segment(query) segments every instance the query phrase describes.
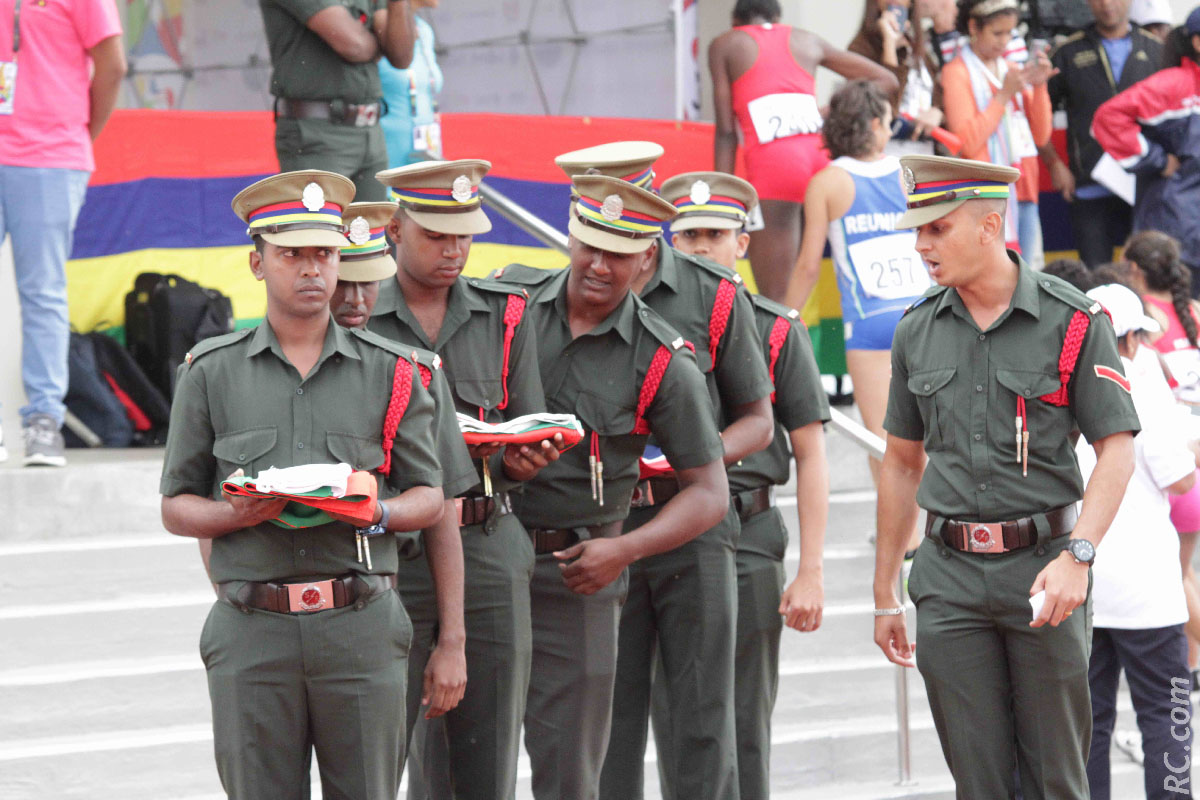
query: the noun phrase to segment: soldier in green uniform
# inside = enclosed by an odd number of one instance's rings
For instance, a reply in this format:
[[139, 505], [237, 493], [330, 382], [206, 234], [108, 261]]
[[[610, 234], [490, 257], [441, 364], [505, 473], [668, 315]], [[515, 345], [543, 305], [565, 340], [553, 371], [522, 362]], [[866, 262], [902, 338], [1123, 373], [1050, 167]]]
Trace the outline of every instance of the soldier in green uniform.
[[[404, 166], [378, 174], [400, 204], [387, 229], [396, 246], [398, 272], [382, 286], [367, 328], [390, 339], [415, 343], [440, 355], [458, 412], [494, 423], [546, 410], [532, 329], [524, 320], [525, 291], [461, 276], [474, 236], [492, 229], [482, 207], [477, 187], [491, 165], [486, 161], [469, 159]], [[531, 658], [530, 583], [535, 558], [527, 532], [511, 511], [509, 493], [559, 456], [554, 440], [536, 445], [471, 447], [481, 472], [457, 500], [465, 562], [466, 594], [465, 602], [468, 681], [465, 700], [438, 725], [417, 719], [417, 706], [410, 701], [409, 726], [417, 728], [409, 764], [409, 797], [504, 799], [515, 796], [517, 763]], [[415, 626], [417, 647], [434, 636], [436, 616], [428, 567], [422, 558], [401, 564], [402, 594]], [[409, 660], [414, 683], [419, 686], [422, 664], [415, 657]], [[436, 632], [439, 646], [445, 632]]]
[[387, 167], [386, 143], [378, 122], [383, 113], [382, 90], [376, 62], [382, 56], [399, 69], [407, 68], [412, 60], [416, 31], [410, 0], [259, 0], [272, 66], [270, 87], [276, 120], [275, 147], [281, 170], [321, 169], [339, 173], [354, 181], [359, 201], [385, 200], [385, 190], [374, 178], [376, 172]]
[[[428, 717], [438, 717], [457, 706], [464, 694], [467, 680], [463, 599], [463, 550], [459, 529], [456, 497], [476, 484], [475, 468], [462, 439], [449, 386], [438, 355], [415, 347], [411, 351], [435, 404], [434, 443], [443, 475], [444, 514], [440, 523], [421, 532], [422, 549], [410, 534], [396, 537], [401, 557], [398, 579], [401, 596], [414, 627], [409, 654], [408, 708], [412, 716], [424, 705]], [[350, 244], [342, 249], [338, 283], [330, 304], [335, 320], [345, 327], [366, 329], [379, 294], [380, 282], [393, 280], [398, 268], [390, 253], [385, 231], [399, 205], [393, 202], [351, 203], [343, 218]], [[416, 590], [429, 593], [429, 605], [437, 611], [431, 619], [413, 600]], [[410, 560], [419, 558], [421, 566], [416, 575], [409, 574]], [[434, 643], [432, 632], [435, 625], [440, 634]]]
[[[738, 594], [734, 670], [738, 774], [741, 798], [767, 798], [770, 794], [770, 723], [778, 686], [780, 639], [784, 622], [803, 633], [817, 630], [821, 623], [823, 608], [823, 550], [828, 509], [829, 484], [823, 425], [831, 417], [808, 333], [798, 311], [754, 294], [755, 325], [773, 385], [772, 403], [776, 429], [771, 446], [728, 467], [730, 488], [741, 524], [736, 556]], [[685, 254], [707, 258], [733, 271], [750, 243], [744, 228], [758, 197], [751, 183], [725, 173], [699, 172], [676, 176], [663, 183], [659, 194], [680, 211], [671, 222], [673, 248]], [[782, 515], [775, 505], [775, 487], [788, 482], [792, 457], [796, 465], [796, 497], [800, 528], [800, 563], [796, 577], [784, 593], [787, 532]], [[652, 709], [656, 739], [670, 742], [671, 715], [660, 674], [656, 675]], [[659, 747], [660, 774], [671, 775], [678, 769], [668, 748]], [[668, 792], [669, 782], [664, 781], [664, 797], [679, 796]]]
[[[629, 595], [623, 607], [611, 737], [601, 782], [601, 796], [613, 800], [641, 797], [655, 653], [663, 665], [663, 683], [675, 721], [670, 739], [659, 742], [676, 768], [664, 777], [665, 790], [686, 798], [737, 798], [738, 789], [736, 756], [731, 745], [736, 735], [734, 704], [734, 644], [737, 592], [735, 549], [740, 525], [731, 502], [722, 523], [678, 548], [631, 565]], [[754, 308], [739, 275], [709, 261], [680, 254], [657, 235], [652, 260], [633, 281], [637, 295], [695, 346], [697, 362], [705, 376], [712, 406], [710, 414], [721, 430], [727, 466], [769, 445], [774, 425], [770, 405], [771, 385], [754, 326]], [[649, 175], [662, 148], [649, 142], [616, 142], [562, 155], [555, 162], [570, 175], [591, 171], [636, 180]], [[655, 517], [680, 487], [671, 476], [641, 482], [625, 529], [632, 531]], [[600, 213], [581, 200], [577, 206], [577, 218]]]
[[[687, 341], [631, 292], [636, 276], [652, 265], [662, 222], [674, 215], [674, 209], [655, 195], [618, 179], [599, 175], [574, 178], [577, 197], [570, 218], [570, 268], [552, 271], [512, 268], [513, 280], [530, 287], [528, 315], [536, 330], [541, 375], [550, 412], [578, 415], [587, 434], [586, 443], [573, 448], [529, 482], [516, 502], [516, 512], [531, 534], [538, 557], [532, 584], [533, 664], [526, 714], [526, 745], [533, 767], [533, 793], [540, 800], [593, 800], [598, 796], [601, 766], [609, 742], [621, 601], [627, 588], [626, 567], [679, 547], [719, 522], [726, 512], [728, 487], [721, 461], [723, 451], [702, 375]], [[621, 534], [639, 474], [639, 458], [651, 433], [676, 469], [680, 491], [653, 517]]]
[[[909, 208], [896, 226], [918, 229], [916, 247], [936, 284], [899, 322], [892, 350], [892, 373], [885, 427], [889, 435], [879, 487], [877, 558], [874, 583], [876, 644], [897, 664], [913, 666], [903, 607], [895, 593], [905, 542], [917, 519], [918, 505], [927, 512], [926, 537], [918, 549], [907, 589], [917, 608], [916, 664], [922, 673], [944, 753], [962, 799], [1013, 797], [1015, 764], [1025, 800], [1087, 800], [1089, 793], [1085, 769], [1092, 723], [1088, 682], [1090, 635], [1090, 566], [1096, 546], [1111, 522], [1133, 469], [1133, 435], [1140, 429], [1110, 320], [1097, 303], [1058, 279], [1034, 272], [1003, 245], [1005, 202], [1018, 170], [979, 162], [923, 156], [901, 158]], [[1095, 448], [1099, 462], [1085, 490], [1072, 449], [1072, 431], [1077, 428]]]
[[[441, 476], [430, 433], [433, 404], [407, 351], [370, 333], [344, 330], [332, 322], [328, 306], [337, 276], [339, 247], [347, 245], [340, 215], [354, 193], [351, 181], [328, 172], [306, 171], [267, 178], [240, 192], [232, 204], [256, 241], [249, 267], [267, 289], [267, 317], [258, 327], [202, 341], [180, 369], [161, 481], [163, 525], [172, 534], [212, 540], [210, 570], [220, 596], [205, 624], [200, 643], [211, 695], [217, 767], [227, 794], [240, 798], [301, 798], [308, 793], [308, 743], [315, 745], [326, 795], [366, 799], [396, 795], [404, 730], [394, 710], [404, 706], [410, 626], [395, 586], [396, 548], [383, 534], [432, 526], [442, 515]], [[221, 496], [221, 481], [233, 472], [254, 475], [269, 467], [344, 462], [377, 475], [379, 497], [372, 526], [357, 531], [347, 518], [296, 530], [272, 524], [285, 502]]]

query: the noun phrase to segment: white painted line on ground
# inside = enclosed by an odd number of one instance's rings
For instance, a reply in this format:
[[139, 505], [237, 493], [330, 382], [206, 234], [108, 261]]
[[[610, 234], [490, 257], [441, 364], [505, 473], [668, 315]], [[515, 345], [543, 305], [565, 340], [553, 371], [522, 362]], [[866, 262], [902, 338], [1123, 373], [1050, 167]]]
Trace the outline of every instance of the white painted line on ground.
[[97, 551], [136, 548], [182, 545], [196, 546], [194, 540], [184, 537], [174, 536], [164, 532], [158, 535], [148, 536], [115, 537], [95, 539], [70, 539], [54, 541], [33, 541], [4, 545], [0, 545], [0, 557]]
[[38, 666], [34, 668], [25, 668], [0, 671], [0, 689], [7, 688], [54, 685], [79, 681], [156, 675], [197, 670], [203, 670], [203, 664], [197, 652], [186, 655], [164, 656], [155, 658], [103, 660]]
[[0, 620], [41, 618], [56, 616], [174, 608], [203, 605], [211, 605], [215, 600], [215, 594], [209, 592], [182, 592], [166, 594], [153, 594], [126, 596], [103, 600], [87, 601], [29, 606], [12, 606], [0, 608]]
[[0, 762], [74, 754], [104, 752], [140, 748], [212, 741], [212, 725], [194, 725], [167, 726], [137, 730], [120, 730], [70, 736], [50, 737], [11, 741], [0, 743]]

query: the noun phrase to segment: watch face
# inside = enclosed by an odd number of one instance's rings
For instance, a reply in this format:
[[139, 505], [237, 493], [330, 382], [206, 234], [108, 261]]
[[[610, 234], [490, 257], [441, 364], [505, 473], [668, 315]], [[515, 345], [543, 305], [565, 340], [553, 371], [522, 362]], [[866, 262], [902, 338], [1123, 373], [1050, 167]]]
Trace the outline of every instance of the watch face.
[[1095, 549], [1091, 542], [1081, 539], [1072, 539], [1069, 544], [1069, 548], [1073, 556], [1080, 562], [1090, 562], [1094, 559], [1095, 553]]

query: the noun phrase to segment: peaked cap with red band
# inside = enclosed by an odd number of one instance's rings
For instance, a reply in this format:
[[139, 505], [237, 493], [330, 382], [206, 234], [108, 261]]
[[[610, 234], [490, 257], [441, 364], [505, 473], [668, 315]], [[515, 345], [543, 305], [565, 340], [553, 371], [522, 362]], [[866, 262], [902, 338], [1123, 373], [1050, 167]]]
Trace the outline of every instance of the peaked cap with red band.
[[900, 157], [901, 175], [907, 200], [907, 210], [897, 222], [896, 229], [917, 228], [945, 216], [972, 199], [1008, 199], [1012, 185], [1020, 176], [1020, 171], [1013, 168], [974, 160], [920, 155]]
[[660, 196], [675, 206], [680, 214], [671, 221], [672, 232], [692, 229], [722, 229], [741, 230], [748, 222], [750, 213], [758, 204], [757, 192], [749, 182], [735, 176], [718, 172], [689, 172], [671, 178], [664, 182], [660, 190]]
[[483, 210], [479, 187], [483, 178], [491, 167], [491, 162], [479, 159], [460, 159], [452, 161], [428, 161], [382, 171], [376, 174], [376, 178], [391, 189], [390, 196], [419, 225], [427, 230], [450, 235], [477, 235], [489, 232], [492, 226]]
[[355, 193], [355, 186], [349, 179], [337, 174], [320, 170], [301, 170], [272, 176], [261, 180], [240, 191], [232, 201], [233, 211], [248, 225], [247, 236], [260, 236], [269, 243], [282, 247], [347, 247], [350, 243], [345, 235], [342, 217], [345, 208], [350, 205]]

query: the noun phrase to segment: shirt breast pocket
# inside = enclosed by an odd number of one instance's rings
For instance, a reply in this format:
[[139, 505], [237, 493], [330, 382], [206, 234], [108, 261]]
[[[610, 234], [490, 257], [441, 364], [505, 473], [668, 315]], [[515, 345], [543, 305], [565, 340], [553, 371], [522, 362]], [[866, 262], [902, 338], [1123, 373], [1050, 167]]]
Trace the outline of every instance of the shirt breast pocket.
[[453, 390], [455, 394], [463, 403], [475, 409], [483, 409], [486, 414], [497, 408], [503, 400], [503, 389], [501, 380], [497, 378], [455, 378]]
[[[1057, 392], [1061, 385], [1058, 373], [1051, 374], [1041, 371], [1011, 370], [997, 370], [996, 379], [1006, 391], [1001, 395], [1011, 402], [1010, 413], [1003, 414], [1003, 420], [1016, 419], [1018, 415], [1017, 397], [1024, 398], [1029, 435], [1029, 452], [1031, 460], [1038, 456], [1047, 461], [1056, 456], [1065, 437], [1070, 433], [1073, 426], [1072, 416], [1068, 407], [1055, 405], [1040, 399], [1044, 395]], [[998, 440], [1006, 445], [1003, 450], [1016, 456], [1015, 423], [1011, 435], [1006, 429]]]
[[355, 470], [372, 471], [381, 467], [384, 461], [381, 438], [329, 431], [327, 435], [327, 447], [331, 457], [337, 463], [347, 463]]
[[603, 436], [621, 436], [631, 434], [635, 424], [636, 410], [614, 402], [601, 396], [586, 392], [581, 392], [576, 401], [576, 414], [583, 422], [587, 431], [594, 431]]
[[[213, 444], [212, 451], [218, 462], [218, 477], [222, 480], [237, 469], [241, 468], [246, 476], [253, 477], [265, 466], [262, 461], [275, 447], [277, 439], [277, 430], [275, 426], [264, 426], [228, 433], [217, 436]], [[290, 466], [285, 464], [277, 466]]]
[[925, 430], [924, 444], [926, 451], [934, 452], [950, 448], [953, 443], [953, 429], [951, 408], [953, 400], [953, 391], [952, 380], [956, 372], [956, 367], [945, 368], [914, 373], [909, 376], [908, 389], [915, 397]]

